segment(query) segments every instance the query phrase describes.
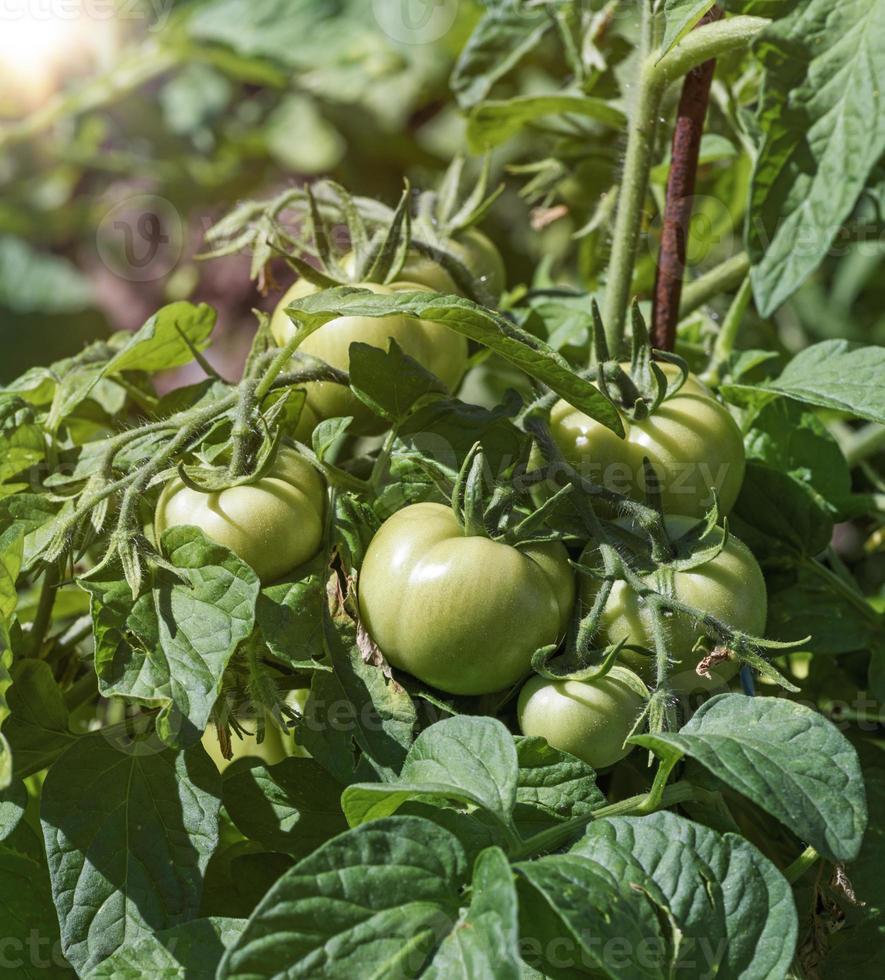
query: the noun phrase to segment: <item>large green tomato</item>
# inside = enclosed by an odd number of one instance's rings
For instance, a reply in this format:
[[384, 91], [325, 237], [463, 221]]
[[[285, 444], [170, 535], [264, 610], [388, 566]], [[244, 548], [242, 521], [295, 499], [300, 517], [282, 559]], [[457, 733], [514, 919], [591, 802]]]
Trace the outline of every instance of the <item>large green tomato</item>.
[[[645, 581], [659, 591], [718, 619], [734, 629], [758, 636], [764, 633], [767, 615], [767, 592], [762, 572], [754, 556], [743, 542], [730, 533], [725, 547], [715, 558], [690, 570], [660, 569], [645, 577]], [[686, 616], [677, 613], [666, 619], [673, 659], [670, 682], [675, 691], [707, 690], [725, 684], [737, 673], [738, 665], [733, 659], [712, 667], [710, 680], [701, 677], [693, 670], [706, 652], [693, 650], [705, 633]], [[601, 637], [612, 644], [626, 638], [630, 644], [655, 650], [650, 610], [627, 583], [618, 580], [614, 585], [600, 622]], [[632, 651], [623, 651], [620, 659], [651, 684], [655, 675], [654, 658]], [[673, 516], [664, 520], [670, 538], [677, 539], [697, 523], [694, 519]], [[585, 611], [590, 608], [599, 586], [594, 579], [585, 576], [581, 588], [581, 596]], [[591, 565], [599, 563], [591, 543], [582, 556], [582, 562]], [[713, 545], [724, 532], [716, 527], [703, 546]]]
[[241, 485], [217, 492], [206, 493], [187, 487], [176, 477], [165, 486], [158, 501], [155, 516], [155, 532], [158, 539], [167, 528], [184, 525], [196, 526], [215, 542], [231, 550], [250, 565], [263, 583], [273, 581], [314, 556], [321, 544], [325, 503], [325, 490], [323, 481], [314, 468], [296, 452], [285, 447], [280, 450], [270, 471], [254, 483]]
[[589, 681], [571, 680], [549, 680], [537, 675], [528, 680], [520, 692], [517, 711], [520, 728], [525, 735], [544, 737], [552, 747], [569, 753], [581, 759], [597, 770], [610, 766], [624, 758], [633, 747], [624, 745], [643, 707], [647, 692], [644, 684], [633, 672], [615, 665], [606, 675]]
[[[487, 292], [497, 300], [506, 289], [506, 269], [499, 250], [485, 234], [476, 228], [469, 228], [441, 243], [440, 247], [449, 253], [469, 271], [477, 282], [482, 284]], [[400, 274], [401, 279], [423, 284], [438, 292], [461, 294], [460, 290], [446, 269], [429, 257], [414, 252], [409, 254]]]
[[566, 551], [559, 541], [515, 547], [478, 536], [466, 536], [449, 507], [434, 503], [421, 503], [405, 507], [387, 520], [370, 543], [358, 580], [359, 604], [364, 624], [389, 663], [450, 694], [474, 695], [500, 691], [518, 682], [529, 672], [532, 654], [540, 647], [557, 642], [565, 632], [574, 602], [575, 586]]
[[[467, 338], [442, 324], [395, 315], [386, 317], [341, 316], [326, 323], [303, 341], [299, 350], [319, 358], [341, 370], [349, 370], [349, 351], [351, 343], [360, 342], [387, 350], [391, 337], [408, 354], [433, 373], [452, 391], [456, 389], [465, 371], [468, 358]], [[307, 383], [306, 417], [318, 420], [342, 416], [354, 416], [353, 431], [357, 434], [373, 434], [384, 430], [385, 424], [348, 388], [331, 382]], [[294, 300], [317, 291], [316, 287], [302, 278], [294, 284], [279, 302], [271, 321], [271, 333], [281, 347], [294, 336], [295, 326], [285, 312], [286, 306]], [[354, 284], [378, 294], [391, 294], [398, 291], [425, 288], [419, 284], [403, 282], [388, 286], [372, 283]]]
[[[663, 403], [646, 419], [634, 421], [622, 414], [626, 437], [622, 439], [609, 429], [560, 400], [552, 409], [550, 423], [552, 435], [566, 459], [580, 474], [596, 483], [640, 501], [645, 501], [644, 457], [648, 457], [661, 484], [663, 510], [667, 513], [702, 517], [712, 502], [711, 486], [718, 490], [721, 510], [727, 515], [737, 499], [744, 477], [745, 455], [741, 432], [726, 408], [717, 401], [696, 377], [690, 374], [681, 390]], [[673, 365], [661, 364], [665, 373], [671, 376], [678, 370]]]

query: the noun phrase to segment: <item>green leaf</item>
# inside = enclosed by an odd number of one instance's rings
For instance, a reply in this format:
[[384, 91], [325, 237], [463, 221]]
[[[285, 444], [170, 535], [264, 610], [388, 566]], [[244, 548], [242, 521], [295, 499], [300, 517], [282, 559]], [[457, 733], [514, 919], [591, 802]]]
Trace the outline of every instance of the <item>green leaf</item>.
[[256, 619], [266, 643], [275, 657], [291, 666], [312, 665], [313, 659], [322, 655], [322, 616], [325, 599], [325, 584], [324, 580], [325, 558], [321, 558], [297, 569], [283, 579], [263, 588], [258, 596], [256, 608]]
[[124, 945], [88, 974], [88, 980], [142, 980], [148, 976], [153, 980], [190, 980], [197, 977], [212, 977], [224, 952], [239, 936], [245, 925], [245, 920], [229, 918], [201, 918], [164, 930], [144, 936], [131, 944]]
[[24, 815], [28, 800], [27, 790], [23, 782], [19, 780], [13, 780], [8, 787], [0, 791], [0, 841], [4, 840], [13, 833]]
[[868, 604], [860, 592], [856, 593], [856, 602], [851, 602], [841, 590], [835, 591], [828, 578], [813, 574], [811, 570], [819, 565], [800, 565], [794, 581], [782, 588], [769, 592], [769, 611], [766, 635], [776, 640], [795, 641], [811, 637], [802, 647], [820, 655], [829, 656], [873, 648], [878, 636], [881, 642], [885, 635], [885, 619]]
[[660, 909], [662, 918], [673, 923], [671, 938], [674, 970], [677, 975], [712, 976], [726, 980], [746, 980], [785, 976], [793, 956], [797, 933], [797, 918], [791, 888], [775, 866], [745, 839], [731, 833], [723, 835], [666, 811], [645, 817], [603, 819], [590, 824], [585, 837], [570, 849], [570, 853], [582, 855], [613, 871], [620, 881], [633, 887], [637, 902], [649, 899]]
[[501, 722], [487, 717], [461, 715], [438, 722], [423, 731], [409, 750], [398, 779], [382, 783], [360, 783], [347, 787], [342, 796], [342, 805], [349, 824], [353, 826], [393, 814], [404, 804], [411, 801], [461, 803], [482, 809], [506, 829], [512, 827], [512, 814], [517, 798], [518, 763], [513, 738]]
[[331, 724], [347, 727], [348, 732], [362, 751], [364, 758], [383, 779], [395, 778], [411, 745], [416, 721], [415, 707], [407, 692], [378, 666], [365, 661], [358, 645], [354, 627], [349, 619], [340, 618], [332, 622], [326, 617], [324, 632], [328, 656], [345, 697], [337, 706]]
[[828, 546], [832, 535], [833, 519], [831, 510], [823, 499], [807, 484], [780, 470], [759, 462], [748, 461], [743, 484], [731, 518], [733, 529], [760, 559], [780, 556], [785, 552], [794, 557], [815, 556]]
[[659, 51], [661, 58], [665, 54], [687, 34], [714, 5], [717, 0], [664, 0], [664, 19], [665, 23], [664, 36]]
[[486, 11], [459, 55], [449, 85], [462, 108], [472, 106], [484, 99], [496, 82], [510, 71], [532, 50], [539, 44], [554, 23], [545, 11], [534, 11], [501, 4]]
[[519, 736], [515, 740], [519, 766], [515, 816], [521, 835], [525, 838], [554, 824], [577, 817], [586, 816], [605, 804], [605, 798], [596, 784], [596, 774], [590, 766], [569, 754], [553, 748], [543, 738]]
[[134, 601], [127, 582], [111, 577], [83, 579], [80, 583], [92, 596], [96, 668], [103, 696], [119, 695], [161, 708], [156, 729], [167, 744], [178, 747], [194, 743], [201, 737], [221, 688], [223, 673], [238, 644], [251, 634], [254, 624], [255, 606], [260, 587], [258, 578], [248, 565], [226, 549], [211, 542], [196, 527], [173, 527], [164, 532], [162, 544], [169, 561], [179, 570], [182, 580], [158, 569], [151, 586]]
[[215, 310], [205, 304], [196, 305], [182, 301], [164, 306], [147, 321], [109, 362], [103, 372], [104, 376], [130, 371], [156, 372], [190, 363], [194, 355], [183, 338], [187, 338], [195, 349], [202, 350], [207, 346], [209, 336], [214, 328], [217, 317]]
[[81, 737], [48, 772], [42, 791], [41, 821], [65, 955], [82, 975], [126, 944], [195, 918], [199, 909], [203, 873], [218, 841], [220, 776], [201, 746], [182, 753], [158, 751], [155, 742], [135, 742], [128, 753], [100, 732]]
[[51, 667], [44, 661], [28, 658], [14, 664], [11, 671], [12, 684], [6, 697], [10, 714], [3, 728], [13, 750], [14, 773], [20, 778], [36, 773], [50, 765], [60, 754], [76, 742], [77, 738], [70, 730], [68, 722], [68, 711], [61, 691], [53, 675]]
[[795, 356], [777, 379], [762, 383], [762, 388], [814, 406], [834, 409], [854, 417], [885, 423], [885, 386], [881, 384], [885, 371], [885, 347], [860, 345], [843, 340], [829, 340], [812, 345]]
[[373, 412], [395, 423], [405, 419], [420, 400], [429, 396], [446, 394], [445, 385], [413, 358], [403, 352], [395, 340], [391, 339], [388, 352], [363, 343], [351, 343], [349, 357], [349, 374], [351, 386], [357, 395]]
[[565, 854], [548, 856], [517, 865], [521, 943], [524, 958], [553, 980], [576, 980], [581, 977], [614, 976], [626, 978], [662, 978], [668, 975], [664, 967], [667, 956], [666, 938], [651, 902], [639, 897], [614, 869], [582, 855]]
[[747, 456], [787, 473], [795, 479], [807, 484], [836, 509], [851, 494], [851, 476], [849, 468], [837, 442], [815, 413], [804, 410], [795, 400], [780, 399], [763, 408], [753, 420], [753, 427], [745, 437]]
[[852, 860], [858, 853], [867, 821], [864, 788], [857, 753], [836, 727], [815, 711], [782, 698], [722, 694], [707, 701], [678, 733], [637, 735], [629, 740], [670, 758], [674, 751], [697, 760], [710, 774], [714, 782], [744, 795], [788, 828], [832, 862]]
[[37, 857], [12, 846], [10, 841], [0, 844], [0, 921], [2, 921], [3, 967], [9, 976], [21, 980], [70, 978], [74, 975], [59, 953], [59, 928], [46, 869]]
[[885, 15], [885, 0], [807, 0], [770, 24], [759, 37], [754, 48], [766, 69], [758, 118], [764, 137], [756, 162], [751, 189], [751, 208], [747, 218], [747, 244], [754, 265], [751, 274], [757, 307], [767, 317], [799, 287], [824, 258], [843, 221], [850, 215], [870, 174], [885, 151], [885, 118], [879, 101], [885, 64], [885, 34], [879, 29]]
[[399, 292], [393, 295], [382, 295], [348, 287], [338, 287], [298, 299], [287, 308], [306, 336], [339, 315], [384, 316], [396, 313], [418, 319], [426, 319], [441, 323], [494, 351], [510, 362], [549, 387], [577, 409], [595, 419], [619, 435], [623, 435], [623, 426], [615, 406], [592, 384], [575, 374], [566, 361], [541, 341], [517, 327], [500, 315], [464, 298], [426, 292]]
[[578, 94], [558, 93], [551, 95], [530, 95], [518, 96], [508, 100], [485, 101], [473, 108], [468, 117], [468, 141], [475, 151], [479, 152], [506, 142], [536, 119], [552, 115], [577, 115], [587, 117], [615, 128], [626, 126], [626, 116], [603, 99]]
[[473, 980], [519, 980], [522, 975], [520, 968], [517, 897], [509, 861], [499, 848], [489, 848], [481, 853], [475, 862], [471, 884], [471, 900], [469, 906], [442, 942], [429, 968], [421, 973], [422, 980], [450, 980], [454, 977], [464, 977]]
[[297, 858], [304, 857], [321, 844], [348, 828], [340, 806], [341, 785], [311, 758], [286, 758], [272, 767], [259, 764], [232, 767], [224, 776], [224, 804], [232, 820], [245, 836], [262, 844], [271, 850], [289, 854]]
[[224, 957], [217, 973], [219, 980], [244, 980], [256, 977], [286, 976], [349, 980], [356, 977], [417, 976], [432, 953], [440, 937], [450, 930], [458, 915], [460, 891], [466, 882], [467, 868], [464, 852], [455, 836], [428, 821], [413, 817], [394, 817], [353, 829], [328, 842], [283, 875], [260, 903], [240, 937]]
[[39, 462], [44, 458], [46, 449], [46, 437], [41, 427], [34, 424], [22, 424], [7, 434], [0, 433], [0, 484], [6, 481]]

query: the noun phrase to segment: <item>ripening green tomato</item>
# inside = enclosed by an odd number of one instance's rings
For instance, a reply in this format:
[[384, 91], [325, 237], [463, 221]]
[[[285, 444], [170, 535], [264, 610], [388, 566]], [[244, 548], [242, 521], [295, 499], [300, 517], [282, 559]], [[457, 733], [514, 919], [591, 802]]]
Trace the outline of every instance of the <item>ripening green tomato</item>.
[[450, 694], [474, 695], [500, 691], [520, 681], [529, 671], [534, 650], [557, 641], [565, 632], [574, 602], [575, 585], [566, 550], [559, 541], [514, 547], [479, 536], [466, 536], [449, 507], [434, 503], [420, 503], [405, 507], [387, 520], [370, 543], [358, 580], [359, 604], [364, 626], [391, 664]]
[[616, 665], [604, 676], [590, 680], [549, 680], [537, 675], [529, 679], [520, 692], [517, 710], [520, 729], [525, 735], [544, 737], [552, 747], [571, 754], [598, 770], [611, 766], [628, 755], [632, 747], [623, 745], [643, 708], [647, 692], [644, 684], [632, 671]]
[[[482, 284], [490, 295], [497, 300], [506, 289], [506, 270], [503, 259], [495, 244], [479, 229], [469, 228], [442, 242], [439, 247], [447, 251], [471, 273], [475, 280]], [[463, 294], [447, 270], [433, 259], [413, 251], [408, 256], [400, 274], [401, 279], [422, 284], [438, 292]]]
[[[349, 346], [356, 341], [387, 350], [391, 337], [408, 354], [434, 374], [452, 391], [456, 389], [465, 371], [468, 358], [468, 346], [466, 338], [443, 324], [396, 315], [386, 317], [344, 316], [333, 319], [308, 336], [298, 349], [319, 358], [338, 369], [349, 370]], [[378, 434], [386, 426], [348, 387], [326, 382], [305, 384], [307, 392], [306, 407], [318, 420], [342, 416], [354, 416], [352, 431], [356, 434]], [[281, 347], [293, 337], [295, 329], [284, 308], [295, 299], [316, 292], [318, 288], [301, 278], [288, 291], [277, 306], [271, 321], [271, 333]], [[387, 295], [400, 291], [427, 288], [415, 283], [399, 282], [389, 286], [372, 283], [353, 284], [378, 294]]]
[[[745, 454], [741, 432], [726, 408], [720, 404], [694, 375], [689, 375], [682, 389], [645, 419], [634, 422], [622, 414], [626, 437], [622, 439], [609, 429], [561, 400], [553, 406], [550, 421], [552, 435], [567, 461], [587, 479], [640, 501], [645, 501], [644, 457], [648, 457], [660, 482], [664, 513], [702, 517], [712, 502], [711, 486], [718, 490], [722, 514], [728, 514], [737, 499], [744, 478]], [[661, 364], [665, 373], [671, 376], [678, 370], [673, 365]]]
[[[689, 570], [659, 569], [644, 579], [657, 590], [718, 619], [733, 628], [759, 637], [764, 633], [767, 615], [767, 591], [760, 567], [747, 546], [731, 533], [723, 550], [709, 562]], [[739, 666], [733, 659], [713, 666], [709, 680], [697, 675], [694, 669], [706, 652], [693, 650], [705, 634], [684, 614], [667, 616], [666, 624], [673, 661], [669, 680], [675, 691], [709, 690], [725, 684], [737, 673]], [[626, 582], [616, 581], [600, 620], [600, 635], [609, 644], [625, 638], [630, 644], [654, 650], [651, 611]], [[625, 649], [619, 658], [651, 684], [655, 674], [654, 658]], [[697, 523], [691, 517], [666, 517], [665, 525], [671, 538], [677, 539]], [[590, 577], [583, 577], [580, 596], [585, 610], [590, 609], [599, 585]], [[590, 565], [597, 564], [592, 543], [584, 551], [581, 562]], [[723, 536], [722, 528], [714, 528], [712, 535]], [[712, 536], [705, 541], [705, 546], [713, 545], [716, 539]], [[618, 521], [623, 527], [630, 526], [624, 521]]]
[[321, 544], [325, 503], [325, 490], [323, 480], [312, 466], [294, 450], [282, 447], [270, 471], [255, 482], [215, 492], [205, 493], [186, 486], [177, 477], [165, 485], [157, 504], [155, 518], [155, 533], [158, 539], [167, 528], [185, 525], [196, 526], [215, 542], [231, 550], [252, 567], [263, 583], [273, 581], [313, 557]]

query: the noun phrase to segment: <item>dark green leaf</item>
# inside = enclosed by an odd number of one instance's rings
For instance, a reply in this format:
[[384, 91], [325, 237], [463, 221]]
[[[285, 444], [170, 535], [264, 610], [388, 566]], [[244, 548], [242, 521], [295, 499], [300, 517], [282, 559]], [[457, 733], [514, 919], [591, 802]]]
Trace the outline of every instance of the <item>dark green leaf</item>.
[[856, 751], [834, 725], [811, 709], [782, 698], [722, 694], [706, 702], [679, 732], [633, 736], [631, 740], [665, 757], [684, 754], [700, 762], [713, 778], [748, 798], [831, 861], [850, 861], [858, 854], [867, 820], [863, 782]]
[[233, 767], [224, 777], [224, 804], [234, 823], [245, 836], [262, 844], [269, 849], [289, 854], [297, 858], [303, 857], [347, 827], [340, 805], [341, 785], [311, 758], [286, 758], [272, 767], [259, 764]]
[[218, 839], [220, 776], [201, 746], [180, 754], [161, 750], [155, 742], [137, 742], [126, 751], [100, 732], [80, 738], [51, 769], [43, 786], [41, 814], [45, 844], [65, 955], [83, 975], [122, 946], [194, 918], [198, 914], [203, 874]]

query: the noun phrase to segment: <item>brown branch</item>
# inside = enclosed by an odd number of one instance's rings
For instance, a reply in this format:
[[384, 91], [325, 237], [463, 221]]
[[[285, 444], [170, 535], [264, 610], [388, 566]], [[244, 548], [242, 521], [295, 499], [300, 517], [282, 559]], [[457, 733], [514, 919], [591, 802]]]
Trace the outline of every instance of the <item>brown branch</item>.
[[[652, 324], [652, 342], [654, 347], [667, 351], [673, 351], [685, 269], [686, 253], [701, 139], [709, 98], [709, 94], [716, 63], [714, 58], [691, 70], [684, 80], [672, 142], [671, 165], [668, 179], [665, 209], [655, 288]], [[699, 22], [698, 27], [720, 19], [723, 15], [719, 6], [714, 6]]]

